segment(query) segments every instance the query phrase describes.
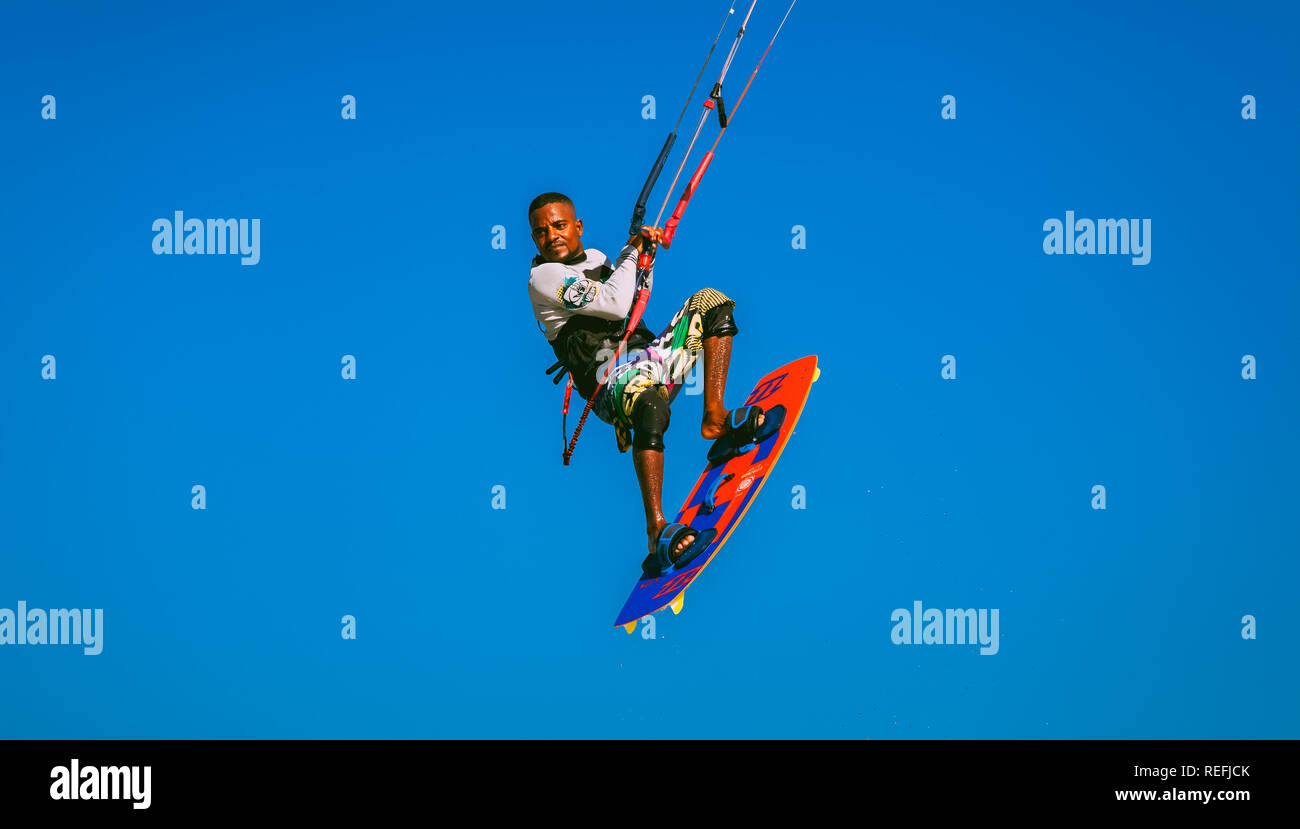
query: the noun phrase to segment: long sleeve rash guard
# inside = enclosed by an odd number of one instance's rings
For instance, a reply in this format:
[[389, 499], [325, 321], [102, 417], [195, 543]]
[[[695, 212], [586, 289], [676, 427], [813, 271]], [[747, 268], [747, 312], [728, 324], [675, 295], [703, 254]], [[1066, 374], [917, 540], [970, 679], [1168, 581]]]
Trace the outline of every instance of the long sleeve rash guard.
[[[587, 315], [607, 320], [625, 320], [630, 312], [636, 293], [636, 271], [638, 250], [630, 244], [621, 251], [613, 268], [600, 250], [588, 248], [580, 260], [570, 263], [534, 261], [529, 280], [530, 296], [535, 316], [543, 326], [548, 341], [554, 341], [566, 323], [575, 315]], [[653, 268], [650, 277], [653, 282]]]
[[[571, 373], [580, 393], [589, 398], [595, 389], [595, 361], [600, 349], [612, 350], [617, 347], [637, 292], [636, 271], [638, 252], [631, 244], [622, 250], [613, 266], [599, 250], [588, 248], [578, 259], [568, 262], [546, 262], [535, 256], [529, 280], [529, 293], [534, 313], [557, 357]], [[653, 338], [643, 321], [629, 339], [629, 348], [642, 347]], [[653, 268], [647, 282], [653, 284]]]

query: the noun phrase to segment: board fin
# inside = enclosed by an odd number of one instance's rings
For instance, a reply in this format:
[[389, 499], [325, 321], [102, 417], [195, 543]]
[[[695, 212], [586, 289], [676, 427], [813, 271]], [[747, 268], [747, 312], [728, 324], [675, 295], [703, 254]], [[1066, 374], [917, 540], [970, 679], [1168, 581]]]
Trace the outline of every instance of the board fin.
[[684, 597], [685, 591], [682, 591], [670, 604], [670, 608], [675, 616], [680, 613], [684, 604]]
[[622, 626], [629, 635], [634, 634], [636, 627], [638, 620], [634, 620]]

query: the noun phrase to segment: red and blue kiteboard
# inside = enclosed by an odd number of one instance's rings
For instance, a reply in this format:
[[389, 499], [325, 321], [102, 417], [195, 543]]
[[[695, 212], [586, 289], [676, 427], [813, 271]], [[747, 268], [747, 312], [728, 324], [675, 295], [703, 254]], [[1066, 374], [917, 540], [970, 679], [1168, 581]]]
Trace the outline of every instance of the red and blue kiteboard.
[[639, 620], [669, 606], [676, 615], [683, 607], [684, 593], [720, 550], [762, 487], [794, 430], [812, 386], [820, 374], [815, 354], [792, 362], [770, 373], [759, 381], [743, 405], [760, 405], [764, 411], [764, 422], [756, 442], [744, 447], [731, 447], [726, 435], [714, 443], [707, 466], [674, 520], [698, 530], [699, 534], [693, 544], [706, 543], [706, 548], [679, 570], [674, 567], [653, 578], [641, 576], [614, 624], [633, 634]]

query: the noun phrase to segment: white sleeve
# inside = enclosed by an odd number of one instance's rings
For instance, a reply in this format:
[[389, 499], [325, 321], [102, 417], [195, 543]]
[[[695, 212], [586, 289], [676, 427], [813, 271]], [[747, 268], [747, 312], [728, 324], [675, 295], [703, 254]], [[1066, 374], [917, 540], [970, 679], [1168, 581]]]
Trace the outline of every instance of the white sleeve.
[[638, 251], [634, 246], [627, 246], [621, 251], [610, 276], [604, 283], [586, 277], [559, 263], [546, 263], [536, 267], [530, 279], [530, 291], [535, 305], [543, 303], [552, 307], [561, 307], [569, 312], [613, 320], [624, 319], [629, 313], [636, 294], [636, 270]]

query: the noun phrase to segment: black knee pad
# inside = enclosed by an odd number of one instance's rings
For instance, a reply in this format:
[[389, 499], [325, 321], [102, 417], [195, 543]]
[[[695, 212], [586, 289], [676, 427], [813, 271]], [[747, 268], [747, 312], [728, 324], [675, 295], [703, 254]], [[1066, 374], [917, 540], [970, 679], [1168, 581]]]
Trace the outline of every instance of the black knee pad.
[[739, 333], [733, 316], [734, 302], [728, 302], [713, 308], [706, 312], [704, 316], [702, 339], [718, 336], [734, 336]]
[[633, 428], [633, 448], [637, 450], [649, 449], [662, 452], [665, 447], [663, 437], [669, 425], [670, 413], [669, 403], [658, 395], [654, 389], [647, 389], [638, 396], [631, 413]]

